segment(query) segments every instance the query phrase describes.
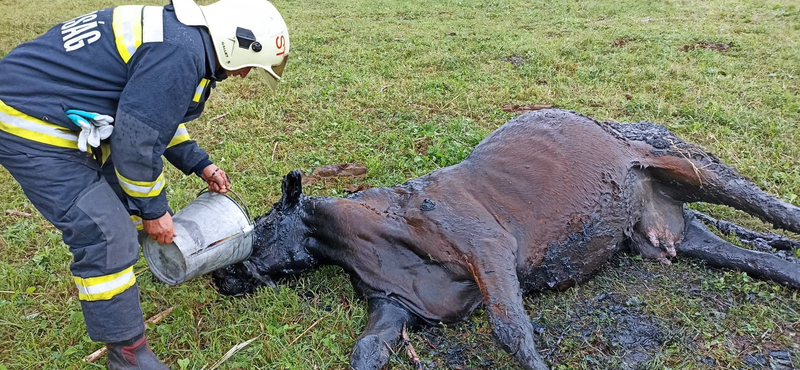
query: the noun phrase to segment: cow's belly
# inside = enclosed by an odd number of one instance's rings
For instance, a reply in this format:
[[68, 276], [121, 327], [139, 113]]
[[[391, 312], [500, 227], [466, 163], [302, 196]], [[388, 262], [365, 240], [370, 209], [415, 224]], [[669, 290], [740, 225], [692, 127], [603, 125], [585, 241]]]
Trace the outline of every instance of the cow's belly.
[[553, 289], [564, 289], [585, 280], [602, 266], [610, 257], [621, 249], [624, 241], [632, 234], [633, 227], [641, 217], [641, 196], [632, 185], [641, 180], [639, 171], [630, 171], [625, 178], [619, 191], [603, 193], [599, 195], [595, 206], [582, 211], [573, 210], [568, 214], [552, 217], [559, 222], [550, 223], [547, 230], [539, 230], [538, 235], [546, 236], [541, 240], [526, 244], [530, 255], [544, 255], [543, 259], [529, 260], [520, 266], [519, 273], [521, 285], [525, 291]]
[[531, 268], [520, 275], [521, 285], [525, 291], [554, 289], [559, 290], [565, 289], [586, 280], [593, 273], [615, 253], [619, 251], [623, 237], [622, 232], [606, 233], [591, 235], [592, 231], [571, 233], [566, 241], [553, 242], [548, 249], [544, 261], [538, 266]]

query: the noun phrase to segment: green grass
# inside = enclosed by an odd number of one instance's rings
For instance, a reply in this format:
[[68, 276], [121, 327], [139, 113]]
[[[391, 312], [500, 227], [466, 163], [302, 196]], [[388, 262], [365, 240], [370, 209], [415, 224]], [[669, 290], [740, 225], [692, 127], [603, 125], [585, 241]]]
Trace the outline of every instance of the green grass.
[[[226, 80], [212, 96], [204, 116], [189, 125], [189, 130], [228, 175], [256, 214], [264, 213], [279, 196], [281, 177], [293, 168], [307, 170], [322, 164], [356, 162], [370, 167], [366, 182], [374, 186], [389, 186], [460, 161], [484, 136], [514, 116], [501, 110], [504, 104], [544, 103], [575, 110], [599, 119], [632, 122], [646, 120], [664, 124], [684, 139], [703, 145], [777, 198], [800, 205], [800, 4], [793, 0], [537, 1], [505, 0], [314, 1], [276, 0], [290, 28], [292, 53], [285, 80], [276, 93], [266, 93], [254, 81]], [[739, 368], [746, 355], [787, 348], [800, 354], [800, 300], [794, 291], [680, 258], [669, 268], [633, 257], [622, 257], [610, 263], [589, 282], [564, 292], [535, 294], [527, 298], [529, 313], [546, 327], [539, 347], [556, 349], [551, 355], [553, 369], [616, 368], [625, 354], [612, 344], [607, 331], [619, 324], [614, 317], [586, 309], [599, 294], [613, 290], [615, 302], [657, 322], [665, 340], [643, 365], [647, 368]], [[257, 336], [257, 340], [223, 364], [222, 369], [346, 369], [350, 348], [366, 322], [366, 304], [356, 296], [342, 270], [330, 267], [282, 283], [280, 294], [266, 289], [245, 300], [218, 296], [204, 277], [174, 288], [156, 282], [149, 270], [139, 275], [143, 309], [147, 317], [175, 305], [175, 313], [147, 332], [154, 350], [177, 369], [200, 369], [213, 363], [234, 345]], [[102, 367], [80, 363], [80, 359], [100, 346], [88, 340], [68, 267], [71, 257], [60, 236], [33, 208], [6, 171], [0, 173], [0, 335], [0, 369], [77, 369]], [[516, 368], [510, 357], [493, 345], [484, 313], [479, 312], [467, 323], [430, 334], [412, 333], [412, 340], [423, 360], [440, 367]], [[115, 3], [89, 0], [36, 1], [0, 3], [0, 58], [21, 42], [32, 39], [56, 23]], [[203, 181], [168, 170], [170, 205], [179, 210], [202, 188]], [[768, 227], [742, 214], [722, 207], [701, 206], [706, 211], [764, 231]], [[729, 52], [701, 49], [683, 52], [683, 46], [698, 40], [733, 44]], [[344, 183], [305, 189], [314, 195], [342, 195]], [[390, 368], [412, 368], [402, 354], [392, 359]], [[28, 219], [4, 214], [6, 208], [35, 214]], [[318, 319], [331, 314], [291, 346], [287, 346]], [[508, 63], [509, 57], [521, 57], [521, 63]], [[135, 270], [146, 269], [142, 259]]]

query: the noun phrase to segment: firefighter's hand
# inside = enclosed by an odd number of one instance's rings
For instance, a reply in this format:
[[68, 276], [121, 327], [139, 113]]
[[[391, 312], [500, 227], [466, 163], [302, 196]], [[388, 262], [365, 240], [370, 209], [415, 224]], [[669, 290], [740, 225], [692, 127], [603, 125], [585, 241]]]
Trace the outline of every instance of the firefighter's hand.
[[172, 216], [168, 212], [156, 219], [150, 220], [144, 220], [142, 221], [144, 229], [150, 236], [153, 239], [162, 244], [167, 244], [173, 242], [173, 237], [177, 236], [174, 228]]
[[221, 193], [225, 193], [231, 188], [231, 184], [226, 173], [214, 164], [209, 164], [202, 172], [202, 177], [208, 184], [208, 190]]

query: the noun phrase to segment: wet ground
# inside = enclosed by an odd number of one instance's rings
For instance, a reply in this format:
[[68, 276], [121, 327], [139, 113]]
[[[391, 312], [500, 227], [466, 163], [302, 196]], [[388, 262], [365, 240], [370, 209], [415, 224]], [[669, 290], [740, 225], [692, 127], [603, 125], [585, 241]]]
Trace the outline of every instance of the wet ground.
[[691, 51], [697, 49], [706, 49], [713, 50], [721, 52], [728, 52], [733, 45], [732, 43], [720, 43], [708, 41], [697, 41], [683, 46], [682, 49], [685, 52]]
[[520, 65], [525, 63], [526, 59], [521, 56], [512, 55], [510, 56], [502, 57], [497, 60], [510, 63], [513, 65]]
[[[667, 267], [629, 255], [617, 256], [588, 282], [563, 292], [547, 292], [530, 296], [525, 300], [537, 337], [537, 347], [552, 369], [763, 369], [779, 370], [800, 369], [800, 308], [796, 292], [770, 283], [752, 280], [739, 274], [705, 267], [702, 263], [679, 258], [673, 266]], [[433, 327], [411, 332], [412, 342], [426, 369], [518, 369], [513, 359], [494, 345], [485, 314], [479, 309], [469, 321], [452, 327]], [[401, 348], [397, 348], [388, 369], [412, 369]]]

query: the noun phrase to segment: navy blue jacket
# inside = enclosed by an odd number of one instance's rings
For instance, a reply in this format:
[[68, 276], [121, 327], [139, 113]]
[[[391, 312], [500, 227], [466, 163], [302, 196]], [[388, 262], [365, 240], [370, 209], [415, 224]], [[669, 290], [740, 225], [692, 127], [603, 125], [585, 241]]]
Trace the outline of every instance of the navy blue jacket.
[[187, 134], [182, 123], [198, 118], [216, 81], [225, 78], [225, 73], [219, 73], [211, 39], [205, 28], [182, 25], [177, 19], [171, 6], [163, 7], [121, 6], [93, 12], [55, 26], [37, 39], [21, 44], [0, 61], [0, 101], [34, 118], [76, 131], [80, 130], [67, 117], [65, 109], [77, 109], [109, 115], [115, 118], [114, 131], [110, 139], [112, 161], [123, 189], [145, 220], [161, 217], [168, 209], [164, 187], [162, 155], [185, 173], [198, 173], [210, 163], [207, 155]]

